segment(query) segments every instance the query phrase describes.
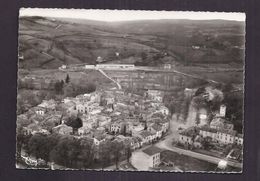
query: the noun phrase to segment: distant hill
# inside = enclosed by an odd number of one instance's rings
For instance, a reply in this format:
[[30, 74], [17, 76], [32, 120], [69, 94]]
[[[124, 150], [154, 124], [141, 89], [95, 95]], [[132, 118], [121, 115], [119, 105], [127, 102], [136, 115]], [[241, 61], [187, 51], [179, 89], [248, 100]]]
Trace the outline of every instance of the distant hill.
[[208, 21], [180, 20], [145, 20], [139, 21], [117, 22], [112, 23], [88, 20], [63, 19], [38, 17], [21, 17], [19, 23], [19, 54], [24, 57], [18, 61], [21, 68], [56, 68], [63, 64], [75, 64], [82, 63], [93, 64], [97, 63], [97, 57], [102, 57], [102, 61], [112, 63], [134, 63], [138, 65], [144, 65], [155, 66], [164, 63], [170, 63], [176, 65], [205, 64], [214, 66], [220, 64], [242, 66], [244, 57], [244, 26], [243, 22], [218, 20]]

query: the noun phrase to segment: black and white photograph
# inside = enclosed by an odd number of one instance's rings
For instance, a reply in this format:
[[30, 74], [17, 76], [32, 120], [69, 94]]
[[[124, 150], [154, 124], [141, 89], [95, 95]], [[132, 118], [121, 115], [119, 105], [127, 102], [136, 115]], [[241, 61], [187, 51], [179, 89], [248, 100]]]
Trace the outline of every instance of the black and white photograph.
[[138, 10], [69, 9], [21, 8], [19, 12], [18, 47], [16, 144], [16, 169], [23, 169], [136, 171], [171, 172], [238, 173], [243, 172], [244, 126], [248, 120], [244, 120], [245, 29], [246, 14], [235, 12], [156, 11]]

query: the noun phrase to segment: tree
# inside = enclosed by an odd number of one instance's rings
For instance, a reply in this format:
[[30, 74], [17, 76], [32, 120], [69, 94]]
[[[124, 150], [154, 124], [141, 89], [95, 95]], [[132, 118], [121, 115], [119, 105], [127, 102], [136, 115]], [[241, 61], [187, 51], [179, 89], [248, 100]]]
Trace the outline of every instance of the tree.
[[106, 167], [110, 162], [110, 161], [112, 154], [112, 142], [110, 140], [106, 140], [108, 141], [102, 142], [100, 143], [99, 148], [98, 156], [100, 161], [101, 161], [101, 165], [102, 169]]
[[79, 140], [73, 137], [72, 138], [68, 140], [67, 147], [67, 157], [69, 162], [69, 166], [74, 167], [77, 163], [79, 159], [78, 160], [78, 156], [80, 153], [81, 149]]
[[144, 130], [147, 130], [148, 126], [147, 125], [147, 121], [145, 121], [144, 126]]
[[64, 85], [64, 81], [62, 80], [61, 79], [60, 83], [63, 88]]
[[203, 146], [205, 150], [208, 150], [210, 147], [212, 140], [212, 138], [207, 136], [207, 137], [204, 138], [202, 142], [202, 146]]
[[31, 134], [27, 135], [29, 134], [24, 134], [24, 132], [22, 126], [17, 125], [16, 142], [16, 151], [17, 157], [20, 157], [21, 155], [21, 150], [24, 149], [26, 153], [27, 152], [28, 154], [28, 143], [32, 135]]
[[58, 94], [62, 94], [63, 92], [63, 87], [64, 83], [63, 80], [61, 81], [57, 81], [54, 86], [55, 92]]
[[57, 144], [59, 139], [59, 136], [55, 134], [53, 135], [46, 135], [40, 134], [36, 134], [32, 136], [31, 137], [28, 144], [29, 153], [35, 156], [37, 159], [40, 158], [46, 161], [46, 163], [49, 162], [50, 157], [50, 153]]
[[68, 136], [63, 136], [59, 138], [58, 144], [54, 147], [50, 153], [50, 160], [51, 160], [59, 164], [63, 165], [67, 167], [71, 167], [78, 161], [78, 157], [80, 150], [79, 144], [79, 140], [73, 137], [74, 136], [70, 136], [66, 135]]
[[83, 126], [82, 120], [78, 117], [75, 118], [73, 115], [72, 117], [70, 117], [66, 123], [66, 125], [70, 126], [74, 129], [73, 130], [74, 135], [75, 133], [79, 128]]
[[68, 74], [67, 75], [65, 81], [66, 85], [67, 84], [70, 82], [70, 78]]
[[80, 94], [89, 93], [94, 92], [96, 89], [96, 85], [94, 83], [90, 82], [83, 82], [77, 83], [73, 82], [75, 83], [68, 83], [64, 88], [64, 95], [69, 97], [73, 97]]
[[28, 146], [29, 150], [28, 150], [30, 154], [34, 155], [37, 158], [35, 159], [41, 158], [45, 158], [45, 145], [43, 144], [46, 138], [46, 135], [40, 134], [36, 134], [32, 136], [29, 141]]
[[202, 96], [197, 96], [192, 99], [193, 106], [197, 109], [201, 108], [202, 107], [206, 107], [207, 105], [206, 101], [205, 100]]
[[126, 136], [126, 129], [127, 129], [126, 125], [123, 125], [122, 135]]
[[205, 93], [206, 90], [205, 87], [200, 87], [200, 89], [199, 87], [195, 93], [195, 96], [198, 96], [204, 93]]
[[244, 104], [243, 101], [243, 97], [240, 93], [240, 95], [237, 95], [233, 93], [227, 93], [229, 94], [225, 94], [225, 96], [224, 103], [225, 103], [227, 108], [226, 111], [226, 118], [230, 119], [234, 125], [234, 129], [235, 129], [240, 133], [242, 133], [243, 125], [243, 121], [242, 123], [243, 117], [243, 108]]
[[90, 167], [93, 162], [94, 158], [93, 141], [88, 138], [82, 138], [80, 141], [80, 152], [78, 158], [79, 156], [80, 161], [84, 162], [83, 163], [83, 166], [86, 168]]
[[122, 142], [117, 141], [113, 141], [112, 144], [112, 153], [114, 158], [114, 162], [116, 165], [116, 169], [118, 169], [118, 164], [122, 155], [122, 151], [124, 150], [124, 146]]
[[198, 126], [200, 124], [200, 120], [198, 112], [196, 115], [195, 124]]
[[64, 88], [64, 96], [69, 97], [73, 97], [77, 95], [75, 94], [74, 93], [74, 86], [70, 83], [68, 83]]
[[49, 162], [50, 158], [50, 154], [51, 152], [58, 143], [58, 142], [60, 138], [61, 137], [57, 134], [52, 134], [50, 135], [49, 135], [45, 138], [43, 143], [44, 153], [42, 159], [43, 159], [47, 162]]
[[129, 163], [130, 161], [130, 159], [132, 155], [132, 151], [130, 146], [127, 146], [126, 151], [127, 162]]

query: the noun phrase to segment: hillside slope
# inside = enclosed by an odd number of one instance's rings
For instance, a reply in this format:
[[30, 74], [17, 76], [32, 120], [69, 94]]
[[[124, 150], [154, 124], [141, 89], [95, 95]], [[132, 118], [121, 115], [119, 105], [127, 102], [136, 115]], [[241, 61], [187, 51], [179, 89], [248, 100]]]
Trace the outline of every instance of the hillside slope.
[[56, 68], [63, 64], [74, 64], [83, 63], [92, 64], [99, 63], [95, 60], [100, 56], [104, 62], [117, 63], [134, 63], [138, 65], [142, 65], [157, 66], [163, 63], [170, 63], [175, 65], [206, 64], [204, 65], [212, 64], [216, 65], [223, 64], [233, 66], [243, 66], [244, 52], [244, 27], [243, 23], [231, 21], [218, 20], [214, 21], [167, 20], [154, 20], [109, 23], [87, 20], [55, 19], [39, 17], [21, 17], [19, 23], [19, 54], [23, 56], [19, 63], [20, 68]]

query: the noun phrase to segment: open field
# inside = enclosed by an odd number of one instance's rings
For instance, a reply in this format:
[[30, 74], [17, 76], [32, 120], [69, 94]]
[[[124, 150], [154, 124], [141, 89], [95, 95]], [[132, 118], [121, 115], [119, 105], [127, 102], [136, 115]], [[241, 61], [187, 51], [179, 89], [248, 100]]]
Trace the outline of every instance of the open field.
[[48, 79], [61, 80], [65, 80], [67, 74], [69, 75], [71, 82], [78, 83], [86, 82], [90, 82], [101, 85], [105, 84], [106, 85], [113, 83], [108, 79], [107, 79], [99, 72], [95, 70], [87, 70], [83, 72], [66, 72], [55, 69], [35, 69], [31, 71], [24, 70], [20, 70], [19, 73], [19, 78], [21, 78], [27, 75], [27, 76], [31, 77]]
[[[174, 163], [174, 166], [176, 166], [182, 170], [185, 171], [190, 171], [197, 172], [195, 171], [213, 172], [217, 172], [217, 165], [204, 161], [200, 160], [184, 155], [180, 154], [170, 151], [166, 150], [161, 153], [161, 159], [166, 161], [167, 162], [171, 161], [170, 162]], [[235, 172], [240, 171], [239, 169], [232, 167], [228, 167], [226, 171], [231, 172]]]

